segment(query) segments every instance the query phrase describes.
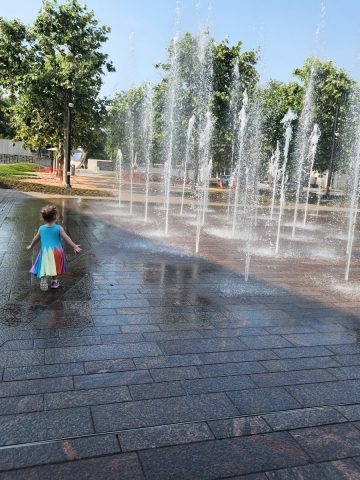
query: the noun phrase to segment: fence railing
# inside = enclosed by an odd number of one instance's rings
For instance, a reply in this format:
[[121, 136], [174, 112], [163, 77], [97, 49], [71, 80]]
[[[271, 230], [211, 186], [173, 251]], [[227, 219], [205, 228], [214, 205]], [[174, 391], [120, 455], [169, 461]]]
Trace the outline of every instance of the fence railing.
[[24, 162], [29, 162], [34, 163], [35, 160], [33, 156], [29, 155], [18, 155], [4, 154], [0, 154], [0, 164], [8, 164]]

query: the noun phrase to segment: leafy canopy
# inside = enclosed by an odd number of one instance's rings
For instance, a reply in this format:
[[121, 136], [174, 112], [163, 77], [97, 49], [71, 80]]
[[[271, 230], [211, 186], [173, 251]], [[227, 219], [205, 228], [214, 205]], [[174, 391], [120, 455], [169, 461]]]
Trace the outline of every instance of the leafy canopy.
[[16, 133], [15, 138], [23, 141], [26, 147], [35, 149], [54, 144], [63, 147], [64, 129], [64, 118], [71, 91], [73, 106], [73, 142], [87, 148], [97, 142], [106, 113], [106, 101], [99, 99], [103, 73], [115, 70], [107, 55], [101, 47], [106, 42], [109, 31], [108, 26], [99, 26], [94, 14], [76, 0], [67, 0], [61, 4], [54, 0], [44, 0], [38, 16], [32, 25], [25, 26], [18, 20], [6, 20], [0, 17], [0, 68], [1, 72], [0, 85], [11, 97], [11, 121]]
[[294, 74], [302, 81], [305, 88], [307, 87], [310, 75], [309, 75], [312, 64], [315, 72], [314, 87], [314, 122], [319, 124], [321, 135], [318, 146], [315, 167], [320, 171], [324, 171], [329, 168], [333, 139], [333, 131], [335, 118], [337, 115], [334, 158], [334, 164], [333, 166], [334, 172], [340, 168], [340, 163], [338, 143], [344, 130], [350, 95], [354, 82], [344, 69], [338, 68], [331, 59], [324, 62], [317, 58], [308, 58], [305, 62], [303, 67], [294, 70]]

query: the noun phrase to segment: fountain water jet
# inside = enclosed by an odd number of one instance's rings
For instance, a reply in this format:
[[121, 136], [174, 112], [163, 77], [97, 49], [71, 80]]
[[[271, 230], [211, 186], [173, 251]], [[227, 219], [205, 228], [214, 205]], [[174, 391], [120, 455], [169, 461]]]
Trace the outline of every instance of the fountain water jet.
[[320, 216], [319, 215], [320, 204], [321, 198], [321, 185], [319, 180], [319, 184], [317, 194], [317, 200], [316, 217]]
[[134, 105], [132, 105], [127, 112], [126, 131], [128, 142], [128, 147], [127, 149], [129, 165], [130, 183], [130, 195], [129, 212], [131, 216], [133, 212], [133, 178], [134, 160], [136, 163], [136, 158], [137, 154], [135, 151], [135, 117]]
[[292, 234], [295, 238], [296, 231], [298, 210], [300, 199], [300, 195], [302, 191], [302, 185], [304, 164], [308, 154], [308, 138], [311, 132], [311, 128], [314, 112], [314, 98], [315, 70], [315, 66], [313, 61], [311, 67], [302, 110], [299, 121], [299, 128], [296, 143], [296, 157], [297, 163], [296, 176], [297, 186], [295, 200]]
[[208, 202], [208, 198], [209, 180], [211, 175], [212, 165], [212, 160], [210, 156], [211, 152], [211, 139], [214, 125], [211, 112], [206, 112], [206, 121], [205, 128], [200, 132], [199, 143], [199, 171], [197, 187], [197, 209], [196, 232], [196, 252], [198, 254], [201, 229], [205, 222], [205, 218]]
[[123, 155], [121, 149], [118, 149], [116, 156], [116, 174], [118, 186], [118, 204], [119, 208], [121, 206], [122, 186], [122, 171]]
[[351, 261], [357, 216], [358, 206], [360, 198], [360, 125], [358, 125], [356, 136], [356, 142], [354, 150], [354, 156], [350, 166], [349, 172], [351, 172], [352, 178], [349, 218], [348, 229], [348, 233], [346, 257], [345, 280], [348, 281]]
[[242, 224], [246, 226], [248, 235], [246, 242], [245, 257], [244, 278], [247, 283], [249, 278], [251, 257], [253, 250], [253, 245], [255, 238], [255, 229], [257, 222], [257, 215], [259, 203], [259, 168], [261, 153], [261, 131], [262, 127], [261, 116], [261, 106], [259, 98], [255, 94], [255, 99], [252, 103], [249, 110], [246, 136], [245, 141], [245, 149], [247, 161], [246, 170], [246, 176], [244, 204], [243, 211], [243, 219]]
[[205, 216], [207, 205], [206, 197], [208, 189], [206, 187], [206, 182], [208, 178], [210, 178], [212, 167], [212, 159], [210, 159], [208, 163], [204, 166], [203, 170], [200, 174], [203, 187], [198, 195], [197, 215], [196, 220], [196, 246], [195, 250], [197, 254], [199, 250], [199, 246], [201, 231], [201, 229], [205, 222]]
[[191, 155], [193, 143], [193, 130], [195, 121], [195, 117], [196, 116], [192, 115], [189, 120], [188, 125], [186, 139], [186, 146], [184, 164], [183, 174], [184, 176], [183, 180], [182, 193], [180, 215], [183, 215], [183, 210], [185, 193], [187, 174], [188, 170], [188, 166]]
[[152, 126], [152, 99], [147, 92], [145, 96], [143, 108], [143, 136], [145, 151], [145, 199], [144, 220], [146, 224], [148, 220], [148, 207], [149, 189], [150, 171], [150, 167], [152, 151], [152, 135], [153, 131]]
[[133, 213], [133, 178], [134, 172], [137, 168], [137, 152], [135, 152], [134, 155], [133, 159], [131, 160], [130, 167], [130, 212], [129, 212], [131, 216]]
[[197, 123], [198, 129], [198, 154], [195, 183], [197, 202], [197, 216], [196, 239], [195, 249], [198, 254], [201, 229], [205, 222], [205, 217], [208, 201], [209, 178], [210, 178], [212, 166], [211, 151], [212, 136], [214, 127], [211, 108], [212, 104], [213, 84], [213, 44], [209, 36], [209, 31], [206, 29], [199, 34], [197, 47], [198, 51], [198, 81], [196, 97], [197, 101], [197, 109], [195, 113], [198, 119]]
[[178, 56], [179, 39], [176, 35], [173, 39], [172, 46], [169, 79], [169, 84], [166, 101], [167, 105], [167, 116], [166, 120], [167, 124], [166, 135], [167, 139], [166, 152], [166, 160], [164, 164], [164, 190], [165, 224], [165, 235], [168, 235], [169, 219], [170, 197], [172, 170], [172, 166], [174, 154], [174, 147], [177, 124], [176, 113], [176, 105], [179, 61]]
[[307, 217], [309, 198], [311, 182], [311, 176], [313, 169], [315, 161], [318, 142], [321, 134], [318, 124], [315, 124], [311, 135], [309, 141], [309, 163], [308, 178], [308, 182], [306, 196], [304, 216], [303, 223], [305, 225], [307, 221]]
[[239, 203], [240, 183], [242, 163], [244, 160], [244, 153], [245, 137], [247, 120], [248, 95], [245, 89], [243, 96], [243, 102], [239, 117], [238, 145], [237, 162], [232, 176], [235, 183], [234, 206], [233, 210], [232, 229], [232, 233], [234, 237], [235, 233], [237, 222], [238, 211]]
[[279, 141], [277, 141], [276, 149], [274, 153], [271, 157], [269, 164], [269, 173], [272, 178], [273, 178], [272, 191], [272, 198], [270, 212], [270, 218], [272, 221], [273, 217], [274, 207], [276, 194], [276, 190], [277, 184], [279, 177], [279, 172], [280, 152]]
[[213, 162], [211, 157], [205, 166], [203, 177], [203, 185], [205, 186], [203, 196], [203, 203], [202, 214], [201, 225], [203, 226], [205, 223], [205, 215], [208, 209], [209, 195], [209, 186], [212, 170]]
[[[239, 122], [239, 111], [241, 103], [242, 94], [241, 90], [240, 73], [239, 62], [237, 58], [233, 67], [232, 76], [232, 80], [230, 93], [229, 108], [229, 115], [230, 127], [232, 135], [231, 156], [231, 163], [230, 168], [232, 172], [234, 168], [235, 151], [236, 147], [236, 142], [238, 134]], [[229, 218], [230, 214], [231, 196], [232, 190], [230, 187], [228, 193], [227, 214], [227, 218]]]
[[280, 199], [280, 206], [278, 219], [277, 234], [275, 252], [277, 255], [279, 251], [279, 245], [281, 228], [282, 218], [285, 202], [285, 192], [286, 172], [290, 143], [292, 136], [293, 129], [292, 128], [292, 123], [297, 117], [296, 113], [290, 109], [287, 113], [283, 118], [281, 122], [286, 126], [285, 133], [284, 158], [283, 163], [281, 170], [281, 176]]

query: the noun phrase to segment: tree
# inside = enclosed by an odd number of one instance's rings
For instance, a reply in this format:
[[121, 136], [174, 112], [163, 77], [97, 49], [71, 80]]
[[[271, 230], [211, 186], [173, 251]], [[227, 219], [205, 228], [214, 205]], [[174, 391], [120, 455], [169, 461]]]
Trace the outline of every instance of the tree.
[[167, 82], [163, 80], [155, 85], [154, 84], [153, 91], [152, 101], [153, 117], [152, 116], [153, 124], [153, 132], [152, 155], [152, 163], [161, 163], [161, 159], [163, 154], [165, 123], [164, 114], [165, 110], [166, 96]]
[[73, 143], [87, 149], [98, 142], [106, 112], [107, 101], [99, 99], [99, 94], [102, 83], [102, 75], [107, 71], [114, 71], [113, 65], [108, 59], [108, 55], [102, 51], [102, 46], [106, 41], [109, 30], [108, 26], [99, 26], [94, 14], [76, 0], [68, 0], [60, 5], [54, 0], [44, 0], [42, 8], [33, 25], [26, 26], [17, 20], [7, 21], [0, 17], [0, 84], [11, 96], [13, 103], [11, 107], [11, 123], [15, 130], [15, 139], [23, 141], [26, 148], [35, 149], [57, 145], [63, 158], [67, 106], [70, 101], [74, 104], [73, 113]]
[[341, 168], [338, 142], [341, 138], [341, 133], [344, 127], [347, 115], [349, 96], [354, 83], [345, 70], [337, 67], [331, 60], [323, 62], [317, 58], [308, 58], [305, 62], [303, 67], [294, 70], [294, 73], [303, 83], [305, 89], [308, 84], [310, 75], [309, 74], [312, 67], [314, 68], [314, 122], [319, 124], [321, 133], [316, 156], [315, 168], [321, 172], [331, 169], [331, 174]]
[[4, 95], [0, 93], [0, 138], [10, 139], [14, 137], [15, 133], [14, 129], [10, 126], [10, 117], [9, 113], [10, 105], [10, 99]]
[[[241, 52], [241, 41], [230, 47], [227, 39], [217, 44], [209, 37], [209, 47], [211, 51], [212, 64], [209, 66], [212, 92], [211, 109], [215, 124], [212, 146], [213, 167], [217, 170], [228, 170], [231, 165], [231, 151], [234, 133], [230, 128], [229, 108], [233, 69], [235, 64], [239, 65], [240, 75], [241, 93], [245, 88], [251, 93], [258, 79], [258, 74], [256, 70], [257, 52], [252, 50]], [[188, 123], [192, 114], [201, 113], [206, 106], [202, 104], [201, 87], [199, 83], [199, 37], [193, 36], [189, 33], [185, 33], [183, 37], [177, 43], [178, 55], [178, 63], [176, 99], [178, 116], [176, 119], [177, 129], [175, 150], [177, 163], [181, 163], [184, 157], [185, 137]], [[157, 146], [160, 146], [162, 139], [161, 129], [164, 125], [164, 120], [166, 100], [166, 91], [170, 66], [170, 60], [174, 47], [173, 42], [168, 48], [169, 60], [165, 63], [160, 63], [155, 66], [163, 70], [164, 78], [155, 88], [155, 100], [154, 116], [156, 124], [154, 130], [157, 136]], [[195, 136], [198, 135], [197, 126], [195, 126]], [[241, 106], [241, 97], [238, 102]]]
[[[267, 171], [268, 162], [269, 158], [276, 148], [277, 140], [283, 145], [284, 137], [284, 125], [280, 122], [289, 109], [293, 110], [299, 114], [301, 112], [304, 92], [304, 87], [295, 82], [286, 83], [274, 80], [271, 80], [266, 86], [261, 89], [262, 103], [262, 131], [263, 135], [262, 154], [262, 169], [264, 173]], [[294, 132], [296, 131], [297, 121], [293, 123]], [[291, 145], [293, 149], [294, 140]]]
[[126, 91], [116, 93], [109, 109], [109, 113], [106, 134], [106, 152], [110, 158], [115, 158], [118, 149], [121, 149], [126, 163], [132, 161], [136, 151], [139, 156], [139, 161], [143, 157], [142, 128], [142, 114], [143, 102], [145, 95], [146, 88], [144, 85], [139, 87], [133, 87]]
[[[296, 111], [300, 115], [303, 105], [305, 91], [308, 87], [311, 69], [313, 69], [314, 86], [313, 95], [314, 116], [313, 123], [318, 123], [321, 133], [316, 156], [315, 168], [321, 172], [330, 169], [329, 182], [333, 173], [341, 168], [338, 144], [347, 117], [348, 101], [353, 82], [344, 69], [338, 69], [331, 60], [323, 62], [316, 58], [308, 58], [302, 67], [294, 70], [294, 74], [302, 83], [293, 82], [285, 83], [272, 80], [262, 89], [263, 105], [263, 131], [264, 139], [262, 152], [263, 156], [263, 170], [271, 153], [275, 149], [277, 141], [283, 142], [283, 125], [279, 122], [289, 108]], [[293, 157], [293, 151], [295, 135], [294, 134], [289, 156]], [[296, 135], [298, 122], [294, 121], [294, 131]]]
[[[215, 169], [228, 171], [231, 168], [233, 135], [237, 133], [231, 129], [231, 124], [232, 120], [229, 115], [231, 86], [232, 86], [234, 66], [237, 62], [240, 74], [240, 91], [242, 92], [246, 89], [248, 94], [251, 95], [259, 78], [256, 68], [258, 57], [257, 52], [253, 50], [241, 52], [242, 41], [230, 47], [226, 38], [225, 40], [214, 46], [214, 82], [213, 105], [213, 111], [215, 118], [215, 129], [213, 141], [213, 162]], [[241, 98], [239, 102], [239, 108], [241, 105]]]

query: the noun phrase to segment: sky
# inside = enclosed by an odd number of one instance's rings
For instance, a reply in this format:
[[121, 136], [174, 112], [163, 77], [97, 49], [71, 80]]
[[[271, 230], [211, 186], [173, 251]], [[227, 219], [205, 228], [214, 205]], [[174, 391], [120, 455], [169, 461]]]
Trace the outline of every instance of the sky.
[[[121, 90], [145, 81], [159, 81], [161, 73], [153, 67], [157, 62], [166, 60], [166, 48], [176, 30], [176, 5], [179, 5], [180, 15], [179, 26], [180, 32], [189, 31], [196, 34], [201, 27], [209, 23], [212, 34], [217, 42], [228, 36], [230, 45], [242, 40], [244, 49], [261, 48], [261, 59], [259, 67], [262, 84], [271, 79], [291, 81], [293, 69], [302, 65], [306, 57], [316, 54], [324, 60], [331, 59], [340, 67], [345, 68], [353, 78], [360, 81], [360, 0], [177, 0], [102, 0], [88, 0], [84, 2], [93, 10], [99, 22], [111, 26], [111, 33], [104, 49], [111, 57], [117, 72], [105, 75], [102, 94], [111, 97], [116, 90]], [[41, 5], [41, 0], [0, 0], [0, 15], [8, 19], [17, 18], [26, 23], [30, 23], [34, 20]]]

